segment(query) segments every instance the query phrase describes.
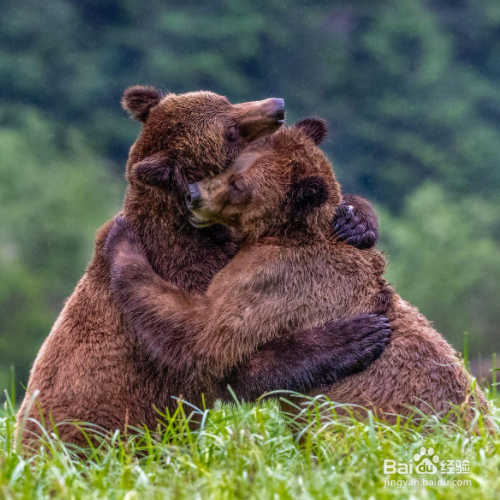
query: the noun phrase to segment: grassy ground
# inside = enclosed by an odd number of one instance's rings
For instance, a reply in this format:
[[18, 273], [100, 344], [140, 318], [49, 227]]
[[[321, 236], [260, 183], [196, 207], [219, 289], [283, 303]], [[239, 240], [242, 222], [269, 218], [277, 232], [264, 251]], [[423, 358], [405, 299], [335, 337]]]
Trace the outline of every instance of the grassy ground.
[[[24, 459], [15, 451], [13, 432], [15, 421], [13, 408], [7, 403], [0, 417], [0, 499], [20, 498], [25, 499], [45, 498], [62, 499], [97, 498], [128, 499], [262, 499], [400, 498], [417, 499], [500, 499], [500, 437], [485, 432], [481, 418], [473, 424], [480, 432], [470, 432], [470, 425], [450, 423], [429, 418], [418, 427], [407, 425], [387, 426], [373, 419], [364, 423], [348, 418], [333, 417], [327, 425], [316, 419], [317, 402], [309, 414], [310, 429], [300, 446], [292, 436], [284, 416], [280, 414], [275, 403], [268, 402], [260, 405], [223, 406], [205, 414], [200, 430], [193, 432], [188, 429], [186, 417], [169, 418], [161, 433], [155, 438], [149, 433], [116, 434], [113, 439], [87, 452], [86, 458], [79, 457], [73, 449], [64, 446], [54, 437], [46, 437], [46, 448], [32, 458]], [[384, 474], [384, 460], [388, 458], [407, 465], [422, 448], [433, 449], [439, 460], [436, 474]], [[458, 474], [457, 460], [466, 466], [465, 459], [470, 462], [470, 473]], [[495, 426], [500, 424], [500, 411], [493, 405]], [[423, 485], [424, 481], [449, 481], [449, 485], [431, 484]], [[420, 481], [420, 485], [405, 485], [400, 481]], [[453, 485], [453, 481], [469, 481], [461, 486]], [[453, 464], [454, 473], [445, 474]], [[387, 485], [386, 480], [401, 482]]]

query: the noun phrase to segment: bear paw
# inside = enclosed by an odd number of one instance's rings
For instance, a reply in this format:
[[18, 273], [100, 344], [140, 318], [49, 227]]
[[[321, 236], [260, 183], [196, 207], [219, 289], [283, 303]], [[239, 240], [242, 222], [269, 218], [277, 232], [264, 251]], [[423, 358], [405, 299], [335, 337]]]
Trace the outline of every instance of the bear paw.
[[109, 232], [104, 248], [104, 252], [108, 260], [112, 265], [116, 265], [127, 256], [134, 254], [145, 254], [144, 248], [134, 231], [131, 230], [123, 216], [117, 216], [113, 225]]
[[367, 201], [357, 196], [352, 195], [344, 197], [344, 199], [337, 209], [335, 218], [333, 222], [332, 232], [340, 241], [344, 241], [349, 244], [359, 249], [364, 249], [371, 248], [376, 244], [378, 237], [378, 223], [376, 215], [371, 206]]

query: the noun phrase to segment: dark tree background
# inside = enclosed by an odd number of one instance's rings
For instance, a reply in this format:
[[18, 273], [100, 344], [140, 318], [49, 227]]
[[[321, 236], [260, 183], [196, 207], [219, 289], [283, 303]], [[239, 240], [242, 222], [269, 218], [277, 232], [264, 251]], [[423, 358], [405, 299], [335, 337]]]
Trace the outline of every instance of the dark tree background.
[[177, 93], [204, 88], [227, 95], [232, 101], [255, 100], [273, 96], [286, 98], [289, 122], [311, 114], [327, 118], [332, 129], [326, 146], [346, 191], [359, 193], [376, 202], [381, 221], [382, 246], [390, 255], [389, 277], [404, 297], [417, 305], [459, 350], [468, 330], [470, 355], [487, 357], [500, 348], [500, 8], [498, 0], [319, 0], [307, 2], [296, 0], [214, 0], [210, 2], [141, 0], [0, 0], [0, 388], [8, 385], [11, 364], [15, 366], [17, 379], [24, 383], [35, 354], [91, 257], [94, 231], [119, 209], [124, 188], [123, 173], [128, 150], [138, 131], [138, 125], [128, 120], [118, 105], [123, 89], [132, 84], [151, 84]]

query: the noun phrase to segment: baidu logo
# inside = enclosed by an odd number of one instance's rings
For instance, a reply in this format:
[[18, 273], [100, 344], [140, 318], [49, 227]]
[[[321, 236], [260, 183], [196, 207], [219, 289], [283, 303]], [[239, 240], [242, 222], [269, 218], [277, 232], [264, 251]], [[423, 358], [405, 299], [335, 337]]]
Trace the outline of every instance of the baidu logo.
[[400, 474], [405, 475], [409, 474], [430, 475], [436, 475], [439, 470], [441, 474], [466, 474], [470, 473], [470, 462], [467, 460], [441, 460], [432, 447], [421, 447], [419, 451], [415, 453], [409, 463], [399, 462], [392, 459], [384, 459], [384, 474]]
[[437, 468], [437, 464], [439, 464], [439, 457], [434, 454], [434, 449], [431, 447], [427, 449], [423, 446], [420, 450], [420, 453], [415, 453], [413, 457], [413, 461], [415, 465], [415, 472], [418, 474], [436, 474], [438, 469]]

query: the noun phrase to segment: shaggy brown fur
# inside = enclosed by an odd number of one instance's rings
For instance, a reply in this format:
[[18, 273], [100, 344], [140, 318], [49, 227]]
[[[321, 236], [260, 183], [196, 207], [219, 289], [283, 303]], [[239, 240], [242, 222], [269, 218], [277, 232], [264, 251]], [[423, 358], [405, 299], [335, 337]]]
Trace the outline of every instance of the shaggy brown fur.
[[[192, 384], [203, 388], [220, 386], [221, 392], [230, 379], [234, 378], [237, 396], [252, 399], [262, 395], [265, 390], [306, 388], [308, 380], [296, 377], [303, 372], [311, 374], [316, 384], [321, 385], [321, 381], [331, 384], [351, 373], [361, 371], [381, 354], [389, 337], [389, 325], [387, 319], [370, 313], [336, 323], [325, 333], [323, 326], [328, 320], [309, 325], [299, 333], [291, 334], [301, 322], [303, 303], [320, 301], [322, 290], [317, 294], [301, 294], [300, 300], [293, 294], [300, 294], [299, 285], [303, 283], [302, 270], [296, 278], [297, 285], [280, 283], [280, 276], [269, 271], [269, 248], [279, 250], [279, 243], [245, 244], [231, 262], [217, 274], [204, 294], [188, 292], [157, 276], [148, 262], [141, 242], [127, 226], [125, 218], [117, 218], [108, 238], [107, 252], [112, 263], [112, 287], [141, 343], [158, 366], [165, 366], [189, 378]], [[283, 253], [283, 265], [290, 261], [287, 252], [295, 255], [294, 263], [298, 265], [303, 260], [310, 260], [313, 246], [303, 248], [289, 247]], [[241, 377], [241, 368], [232, 371], [253, 356], [259, 346], [265, 346], [243, 369], [247, 376]], [[279, 296], [292, 299], [289, 303], [291, 311], [279, 301]], [[276, 384], [276, 375], [283, 379]]]
[[[200, 227], [215, 222], [231, 226], [245, 243], [231, 262], [215, 276], [205, 294], [191, 294], [163, 281], [154, 274], [137, 240], [127, 232], [123, 220], [113, 231], [108, 247], [112, 263], [112, 286], [131, 324], [144, 343], [154, 343], [163, 350], [164, 360], [187, 358], [178, 351], [185, 349], [208, 376], [219, 377], [233, 364], [247, 360], [259, 345], [298, 331], [317, 327], [332, 318], [340, 319], [382, 309], [391, 321], [392, 339], [385, 353], [369, 369], [321, 391], [336, 401], [373, 407], [381, 417], [390, 419], [389, 412], [410, 416], [412, 405], [425, 413], [444, 413], [454, 404], [462, 404], [467, 400], [470, 390], [468, 376], [451, 347], [416, 309], [405, 302], [387, 285], [383, 277], [385, 258], [375, 250], [359, 251], [331, 237], [330, 222], [341, 200], [339, 185], [326, 158], [312, 140], [321, 137], [322, 123], [308, 121], [250, 145], [225, 173], [191, 186], [192, 223]], [[258, 370], [260, 361], [254, 359], [249, 364]], [[485, 410], [486, 404], [479, 390], [477, 395]], [[269, 353], [267, 362], [273, 362], [276, 353]], [[179, 335], [171, 337], [172, 324]]]
[[[123, 210], [128, 222], [144, 244], [147, 255], [156, 273], [186, 290], [199, 293], [205, 290], [214, 274], [229, 262], [238, 249], [226, 229], [219, 226], [201, 230], [189, 224], [183, 196], [187, 185], [212, 173], [220, 173], [252, 141], [279, 128], [284, 118], [283, 101], [278, 99], [232, 105], [225, 98], [209, 92], [162, 96], [152, 88], [134, 87], [124, 92], [123, 105], [133, 116], [144, 124], [141, 134], [131, 149], [125, 173], [129, 182]], [[106, 429], [123, 428], [127, 423], [134, 426], [145, 424], [154, 428], [158, 417], [156, 409], [174, 408], [173, 396], [181, 396], [201, 407], [203, 388], [207, 405], [212, 403], [216, 389], [194, 385], [190, 373], [173, 371], [170, 366], [157, 364], [129, 330], [119, 307], [111, 296], [109, 265], [102, 249], [112, 223], [108, 223], [98, 233], [94, 256], [85, 274], [69, 299], [39, 353], [32, 369], [26, 396], [19, 412], [19, 422], [28, 417], [23, 441], [40, 432], [36, 420], [44, 419], [45, 424], [77, 421], [94, 423]], [[342, 345], [324, 346], [325, 353], [331, 352], [330, 363], [337, 362], [333, 354], [337, 348], [350, 352], [353, 360], [371, 359], [373, 347], [357, 348], [361, 335], [356, 333]], [[84, 444], [83, 436], [74, 425], [59, 425], [58, 432], [63, 440]], [[297, 375], [298, 386], [310, 385], [312, 370]], [[363, 324], [369, 330], [381, 322], [377, 319], [365, 319]], [[352, 237], [359, 241], [355, 221], [349, 221]], [[37, 393], [37, 405], [30, 406], [29, 401]], [[280, 388], [278, 373], [273, 379]], [[335, 334], [337, 326], [330, 325]], [[327, 338], [328, 329], [322, 333]]]

